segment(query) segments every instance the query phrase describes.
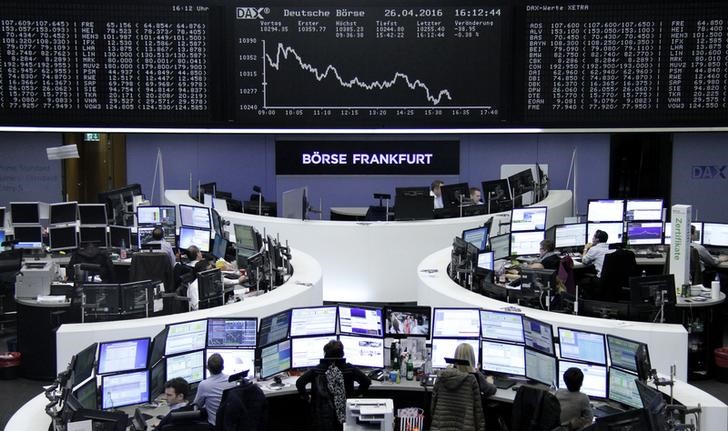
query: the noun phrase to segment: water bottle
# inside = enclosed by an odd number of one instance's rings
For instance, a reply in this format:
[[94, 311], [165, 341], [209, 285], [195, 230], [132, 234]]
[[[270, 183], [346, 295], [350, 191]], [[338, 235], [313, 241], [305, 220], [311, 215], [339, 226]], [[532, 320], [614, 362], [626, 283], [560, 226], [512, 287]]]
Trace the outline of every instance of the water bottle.
[[411, 359], [410, 358], [407, 362], [406, 369], [406, 377], [408, 381], [410, 381], [414, 379], [414, 368], [413, 363]]
[[120, 256], [120, 259], [125, 259], [127, 258], [127, 254], [125, 240], [122, 239], [119, 256]]

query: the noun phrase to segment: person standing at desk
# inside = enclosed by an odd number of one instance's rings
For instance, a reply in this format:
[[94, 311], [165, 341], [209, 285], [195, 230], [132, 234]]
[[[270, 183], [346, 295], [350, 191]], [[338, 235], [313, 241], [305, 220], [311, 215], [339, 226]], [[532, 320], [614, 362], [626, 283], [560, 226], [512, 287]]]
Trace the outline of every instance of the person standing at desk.
[[611, 252], [608, 245], [608, 234], [602, 230], [598, 230], [593, 234], [592, 242], [585, 245], [581, 259], [582, 263], [586, 265], [593, 264], [596, 270], [596, 275], [599, 279], [603, 266], [605, 255]]
[[224, 366], [224, 360], [220, 354], [216, 353], [207, 358], [207, 368], [210, 373], [209, 377], [200, 382], [194, 403], [202, 408], [206, 408], [208, 417], [208, 421], [214, 428], [216, 420], [216, 414], [221, 401], [223, 391], [230, 388], [235, 387], [235, 383], [228, 382], [228, 376], [222, 373]]
[[444, 207], [443, 200], [441, 193], [441, 186], [445, 184], [442, 180], [435, 180], [431, 183], [430, 194], [433, 198], [434, 209], [441, 209]]
[[590, 404], [589, 397], [580, 391], [584, 377], [583, 373], [579, 368], [571, 367], [564, 372], [563, 378], [567, 388], [558, 389], [555, 394], [561, 407], [561, 411], [560, 422], [570, 430], [578, 430], [592, 423], [593, 415]]
[[152, 230], [152, 240], [146, 244], [159, 244], [161, 251], [167, 254], [169, 258], [170, 262], [170, 267], [174, 268], [176, 261], [176, 256], [172, 246], [164, 239], [164, 231], [159, 225]]
[[476, 187], [471, 187], [469, 190], [469, 195], [470, 199], [474, 205], [478, 205], [483, 204], [481, 197], [482, 195], [480, 190]]

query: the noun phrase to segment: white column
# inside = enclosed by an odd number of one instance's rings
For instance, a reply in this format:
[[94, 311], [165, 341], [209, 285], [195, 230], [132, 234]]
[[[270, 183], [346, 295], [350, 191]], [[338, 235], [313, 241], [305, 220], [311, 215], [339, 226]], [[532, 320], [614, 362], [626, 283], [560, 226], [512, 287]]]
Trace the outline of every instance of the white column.
[[691, 237], [690, 232], [692, 207], [689, 205], [673, 205], [671, 213], [671, 241], [670, 254], [667, 258], [670, 270], [670, 274], [674, 274], [675, 286], [679, 294], [682, 284], [686, 283], [690, 283], [690, 249]]

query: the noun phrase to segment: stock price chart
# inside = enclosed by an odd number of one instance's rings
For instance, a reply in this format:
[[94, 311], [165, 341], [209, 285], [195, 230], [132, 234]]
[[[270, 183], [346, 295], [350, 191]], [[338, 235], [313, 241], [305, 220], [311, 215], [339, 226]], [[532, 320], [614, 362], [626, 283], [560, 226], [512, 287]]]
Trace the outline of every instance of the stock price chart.
[[503, 92], [501, 60], [506, 10], [498, 6], [484, 6], [481, 1], [480, 6], [388, 7], [261, 7], [239, 6], [235, 8], [234, 34], [236, 45], [235, 60], [237, 122], [259, 126], [300, 126], [377, 127], [381, 126], [432, 127], [456, 124], [469, 125], [495, 124], [503, 118]]

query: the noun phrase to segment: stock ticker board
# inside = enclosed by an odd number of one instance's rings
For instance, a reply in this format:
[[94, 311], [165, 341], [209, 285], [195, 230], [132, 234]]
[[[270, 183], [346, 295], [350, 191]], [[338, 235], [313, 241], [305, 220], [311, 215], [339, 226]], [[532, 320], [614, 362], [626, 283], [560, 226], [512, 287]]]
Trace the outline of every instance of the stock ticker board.
[[87, 126], [267, 129], [425, 128], [440, 129], [550, 127], [581, 127], [720, 126], [728, 114], [728, 6], [725, 2], [619, 1], [515, 1], [465, 0], [454, 3], [427, 1], [207, 1], [58, 2], [33, 0], [24, 2], [3, 2], [0, 12], [0, 126]]

